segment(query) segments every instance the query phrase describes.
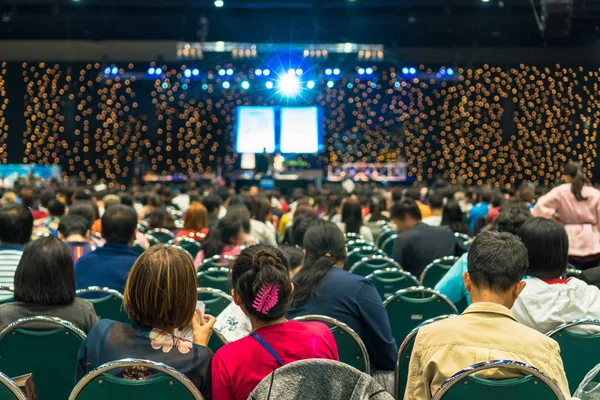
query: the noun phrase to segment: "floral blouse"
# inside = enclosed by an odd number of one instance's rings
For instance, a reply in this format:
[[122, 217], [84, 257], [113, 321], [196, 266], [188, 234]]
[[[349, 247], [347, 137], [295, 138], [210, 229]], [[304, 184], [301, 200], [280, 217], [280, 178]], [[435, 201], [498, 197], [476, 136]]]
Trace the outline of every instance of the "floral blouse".
[[[124, 324], [109, 320], [100, 320], [89, 333], [80, 350], [78, 360], [76, 376], [77, 381], [89, 372], [105, 363], [126, 358], [146, 359], [166, 364], [176, 369], [187, 376], [202, 393], [205, 399], [211, 399], [210, 375], [213, 352], [206, 347], [197, 345], [185, 338], [157, 329], [135, 325]], [[127, 379], [144, 379], [144, 373], [137, 370], [121, 370], [116, 374]], [[152, 373], [148, 371], [146, 378]]]

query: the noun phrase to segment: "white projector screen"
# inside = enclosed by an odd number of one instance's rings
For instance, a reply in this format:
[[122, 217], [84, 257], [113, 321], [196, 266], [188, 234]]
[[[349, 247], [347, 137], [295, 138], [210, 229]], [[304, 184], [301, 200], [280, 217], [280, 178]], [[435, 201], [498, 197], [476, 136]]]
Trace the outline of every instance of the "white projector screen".
[[280, 149], [282, 153], [294, 153], [298, 154], [305, 153], [310, 153], [315, 154], [319, 152], [319, 120], [318, 109], [315, 107], [286, 107], [281, 109], [281, 128]]
[[265, 151], [269, 153], [275, 153], [275, 110], [271, 107], [237, 107], [237, 122], [236, 151], [239, 153], [262, 153]]

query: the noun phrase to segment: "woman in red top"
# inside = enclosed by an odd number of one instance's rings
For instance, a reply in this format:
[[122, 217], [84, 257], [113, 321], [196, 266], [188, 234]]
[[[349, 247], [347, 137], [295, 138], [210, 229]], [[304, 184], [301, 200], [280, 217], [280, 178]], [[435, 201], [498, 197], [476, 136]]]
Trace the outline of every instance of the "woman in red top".
[[235, 303], [240, 306], [252, 323], [252, 332], [249, 336], [226, 345], [215, 354], [212, 363], [212, 387], [213, 399], [226, 400], [245, 400], [262, 379], [281, 366], [303, 359], [320, 358], [338, 360], [338, 352], [334, 337], [326, 325], [318, 322], [307, 322], [287, 321], [284, 317], [290, 305], [293, 287], [288, 274], [289, 264], [282, 252], [274, 247], [263, 245], [255, 245], [244, 250], [232, 265], [231, 278], [233, 286], [232, 294]]
[[[189, 237], [199, 241], [203, 239], [208, 233], [208, 214], [207, 210], [203, 204], [197, 202], [193, 202], [185, 213], [183, 229], [177, 233], [176, 237]], [[198, 235], [199, 233], [203, 235]]]

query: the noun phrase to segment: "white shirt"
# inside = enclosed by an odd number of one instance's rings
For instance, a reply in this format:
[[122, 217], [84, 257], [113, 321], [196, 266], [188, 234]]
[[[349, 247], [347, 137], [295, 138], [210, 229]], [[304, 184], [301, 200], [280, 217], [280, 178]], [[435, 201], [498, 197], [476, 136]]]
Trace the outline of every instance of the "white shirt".
[[421, 221], [424, 223], [431, 226], [441, 226], [442, 216], [431, 216], [426, 218], [425, 218]]
[[[372, 232], [367, 226], [363, 225], [362, 224], [359, 234], [362, 236], [368, 241], [370, 242], [374, 242], [374, 237]], [[346, 226], [343, 222], [339, 222], [337, 223], [338, 227], [343, 231], [341, 232], [347, 233], [346, 230]]]
[[190, 198], [188, 194], [179, 194], [172, 199], [171, 202], [177, 206], [182, 212], [186, 212], [188, 210], [190, 203]]
[[[13, 287], [14, 283], [14, 275], [23, 253], [22, 250], [8, 248], [0, 250], [0, 286], [4, 286]], [[0, 299], [5, 299], [13, 295], [12, 293], [4, 291], [0, 291]]]
[[266, 224], [260, 221], [252, 219], [250, 222], [251, 228], [250, 235], [256, 239], [259, 243], [268, 245], [273, 246], [277, 246], [276, 235], [275, 237], [275, 232], [270, 229]]

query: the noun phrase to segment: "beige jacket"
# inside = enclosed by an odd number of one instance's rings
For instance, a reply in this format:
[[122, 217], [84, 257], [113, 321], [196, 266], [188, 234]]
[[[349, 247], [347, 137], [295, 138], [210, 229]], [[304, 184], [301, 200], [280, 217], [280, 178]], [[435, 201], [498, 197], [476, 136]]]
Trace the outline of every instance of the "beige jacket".
[[[462, 369], [477, 363], [492, 360], [514, 360], [536, 367], [557, 383], [567, 398], [570, 399], [569, 390], [557, 342], [530, 328], [517, 322], [508, 308], [496, 303], [474, 303], [459, 317], [443, 320], [424, 327], [418, 332], [410, 362], [409, 373], [404, 400], [429, 400], [446, 380]], [[493, 369], [481, 372], [478, 376], [491, 379], [504, 379], [519, 376]]]

